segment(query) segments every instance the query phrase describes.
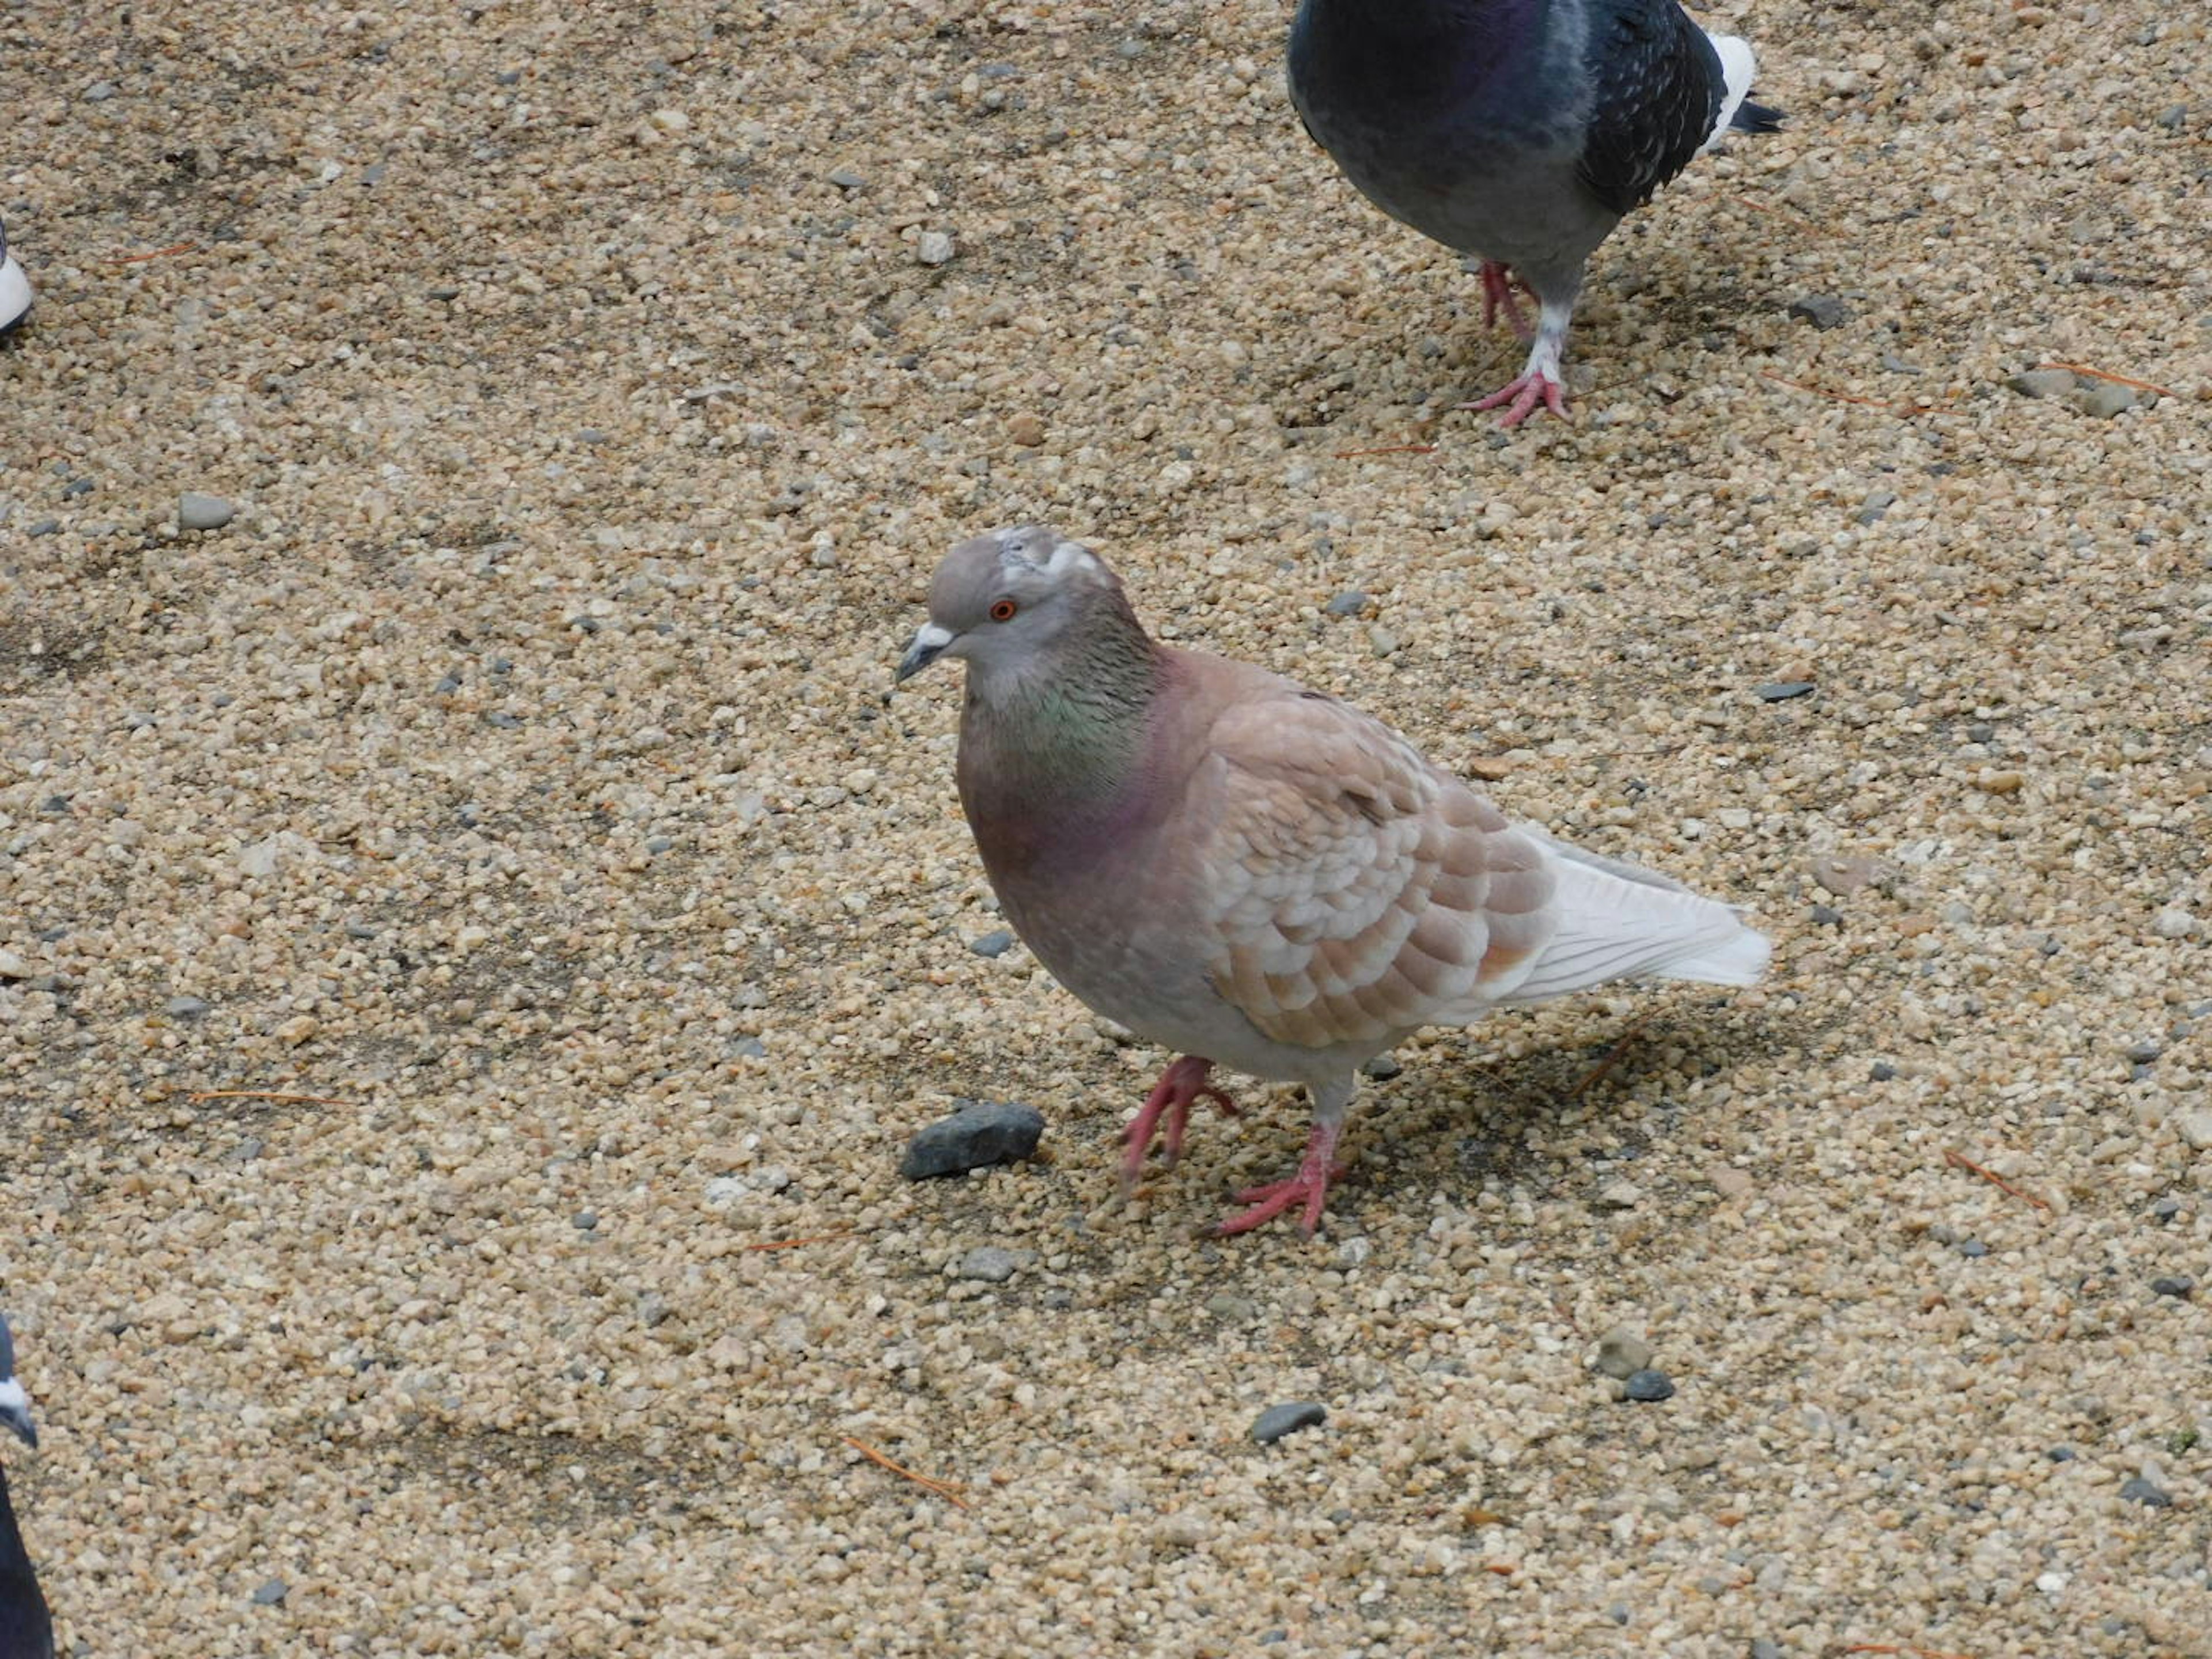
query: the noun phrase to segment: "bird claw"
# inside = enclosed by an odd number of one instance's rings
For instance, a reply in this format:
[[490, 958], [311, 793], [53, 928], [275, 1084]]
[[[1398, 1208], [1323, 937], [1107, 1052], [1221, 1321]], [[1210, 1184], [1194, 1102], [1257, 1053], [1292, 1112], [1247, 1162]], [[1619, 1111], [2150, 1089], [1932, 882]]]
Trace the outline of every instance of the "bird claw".
[[1206, 1081], [1212, 1062], [1193, 1055], [1176, 1059], [1165, 1069], [1137, 1115], [1123, 1133], [1125, 1148], [1121, 1175], [1125, 1188], [1133, 1186], [1141, 1175], [1145, 1158], [1156, 1133], [1163, 1134], [1163, 1168], [1171, 1168], [1181, 1156], [1193, 1104], [1208, 1098], [1226, 1115], [1237, 1116], [1240, 1109], [1222, 1089]]
[[1229, 1237], [1251, 1231], [1296, 1206], [1299, 1209], [1300, 1236], [1310, 1240], [1320, 1223], [1329, 1184], [1344, 1177], [1347, 1166], [1335, 1162], [1333, 1157], [1340, 1131], [1334, 1123], [1316, 1122], [1297, 1173], [1285, 1180], [1245, 1189], [1236, 1194], [1236, 1201], [1249, 1206], [1213, 1225], [1207, 1236]]
[[1537, 371], [1528, 372], [1483, 398], [1454, 406], [1458, 409], [1484, 410], [1508, 404], [1498, 424], [1507, 430], [1519, 426], [1540, 405], [1562, 418], [1568, 418], [1563, 383]]

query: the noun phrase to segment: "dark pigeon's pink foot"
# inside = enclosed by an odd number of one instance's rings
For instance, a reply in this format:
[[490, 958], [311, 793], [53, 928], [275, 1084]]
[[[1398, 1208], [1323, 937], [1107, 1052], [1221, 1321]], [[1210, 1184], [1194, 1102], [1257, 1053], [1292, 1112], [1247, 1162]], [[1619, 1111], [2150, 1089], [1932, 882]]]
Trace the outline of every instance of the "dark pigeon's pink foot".
[[1299, 1227], [1302, 1237], [1310, 1239], [1321, 1221], [1330, 1182], [1344, 1176], [1346, 1166], [1334, 1163], [1334, 1153], [1341, 1132], [1339, 1125], [1315, 1123], [1297, 1174], [1289, 1179], [1244, 1190], [1237, 1194], [1237, 1201], [1250, 1206], [1222, 1220], [1209, 1231], [1213, 1237], [1226, 1237], [1249, 1231], [1297, 1206], [1301, 1206]]
[[1491, 327], [1502, 311], [1516, 334], [1524, 340], [1532, 337], [1532, 331], [1522, 312], [1515, 290], [1516, 286], [1533, 295], [1532, 290], [1500, 262], [1485, 260], [1479, 268], [1484, 292], [1483, 326]]
[[1142, 1173], [1145, 1156], [1164, 1116], [1163, 1164], [1171, 1168], [1181, 1154], [1192, 1106], [1201, 1098], [1211, 1099], [1227, 1115], [1237, 1116], [1238, 1109], [1225, 1091], [1206, 1082], [1213, 1062], [1198, 1056], [1183, 1056], [1168, 1066], [1126, 1132], [1121, 1176], [1125, 1186], [1133, 1186]]
[[1563, 383], [1542, 373], [1530, 370], [1486, 398], [1457, 407], [1486, 410], [1504, 404], [1508, 406], [1498, 422], [1502, 428], [1516, 428], [1540, 406], [1562, 417], [1567, 416]]

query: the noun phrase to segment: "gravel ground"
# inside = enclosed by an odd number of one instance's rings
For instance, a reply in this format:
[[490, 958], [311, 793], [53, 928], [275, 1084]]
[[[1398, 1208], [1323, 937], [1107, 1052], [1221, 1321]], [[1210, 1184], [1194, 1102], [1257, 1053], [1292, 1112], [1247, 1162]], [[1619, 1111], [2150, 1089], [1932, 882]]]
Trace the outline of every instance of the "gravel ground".
[[[1289, 3], [265, 6], [0, 0], [0, 210], [42, 301], [0, 368], [0, 1288], [46, 1437], [8, 1468], [70, 1654], [1456, 1655], [2203, 1655], [2212, 1651], [2212, 921], [2203, 850], [2212, 778], [2212, 283], [2203, 261], [2206, 20], [2173, 4], [1730, 3], [1790, 130], [1704, 161], [1600, 253], [1570, 356], [1578, 416], [1506, 438], [1451, 405], [1518, 364], [1451, 258], [1368, 210], [1297, 131], [1278, 69]], [[1024, 951], [969, 949], [999, 926], [951, 789], [955, 675], [879, 702], [934, 560], [958, 536], [1036, 517], [1096, 541], [1159, 628], [1354, 696], [1453, 763], [1496, 761], [1512, 808], [1756, 907], [1779, 947], [1766, 988], [1597, 996], [1416, 1042], [1364, 1099], [1326, 1236], [1197, 1243], [1190, 1229], [1296, 1155], [1305, 1115], [1279, 1089], [1115, 1212], [1110, 1139], [1162, 1057], [1103, 1033]], [[1030, 1101], [1049, 1122], [1038, 1160], [947, 1182], [899, 1179], [906, 1140], [961, 1097]], [[2011, 377], [2056, 361], [2168, 389], [2114, 415], [2090, 398]], [[1327, 1419], [1257, 1445], [1262, 1409], [1310, 1401]], [[847, 1437], [959, 1490], [964, 1508], [866, 1459]], [[179, 526], [185, 491], [235, 509], [217, 529]]]

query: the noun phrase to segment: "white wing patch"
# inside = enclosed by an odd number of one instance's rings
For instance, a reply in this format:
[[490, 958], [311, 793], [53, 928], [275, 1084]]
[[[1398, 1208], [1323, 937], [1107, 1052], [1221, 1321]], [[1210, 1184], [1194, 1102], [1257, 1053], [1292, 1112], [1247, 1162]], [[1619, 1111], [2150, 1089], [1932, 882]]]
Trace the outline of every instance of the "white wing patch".
[[1755, 58], [1749, 44], [1739, 37], [1707, 33], [1723, 70], [1724, 93], [1717, 124], [1700, 149], [1700, 155], [1717, 148], [1729, 131], [1735, 115], [1749, 94], [1755, 71]]

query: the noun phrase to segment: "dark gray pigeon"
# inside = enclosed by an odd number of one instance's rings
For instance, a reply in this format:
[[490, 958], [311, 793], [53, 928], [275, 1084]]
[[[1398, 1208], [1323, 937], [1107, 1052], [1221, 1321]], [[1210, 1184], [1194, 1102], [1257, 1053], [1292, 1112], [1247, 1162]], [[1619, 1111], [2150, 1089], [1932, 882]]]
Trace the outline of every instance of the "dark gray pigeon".
[[1506, 407], [1501, 424], [1515, 427], [1540, 405], [1565, 414], [1560, 359], [1587, 258], [1619, 222], [1732, 127], [1763, 132], [1778, 125], [1778, 112], [1747, 100], [1755, 61], [1743, 40], [1708, 34], [1668, 0], [1301, 0], [1288, 42], [1289, 89], [1308, 131], [1371, 203], [1412, 228], [1481, 262], [1486, 325], [1501, 310], [1527, 335], [1512, 285], [1516, 280], [1539, 301], [1539, 323], [1523, 374], [1471, 408]]
[[[0, 1469], [0, 1659], [52, 1659], [54, 1650], [50, 1614], [25, 1547], [9, 1499], [4, 1469]], [[0, 1318], [0, 1422], [33, 1448], [37, 1439], [26, 1393], [14, 1375], [12, 1337], [3, 1318]]]

